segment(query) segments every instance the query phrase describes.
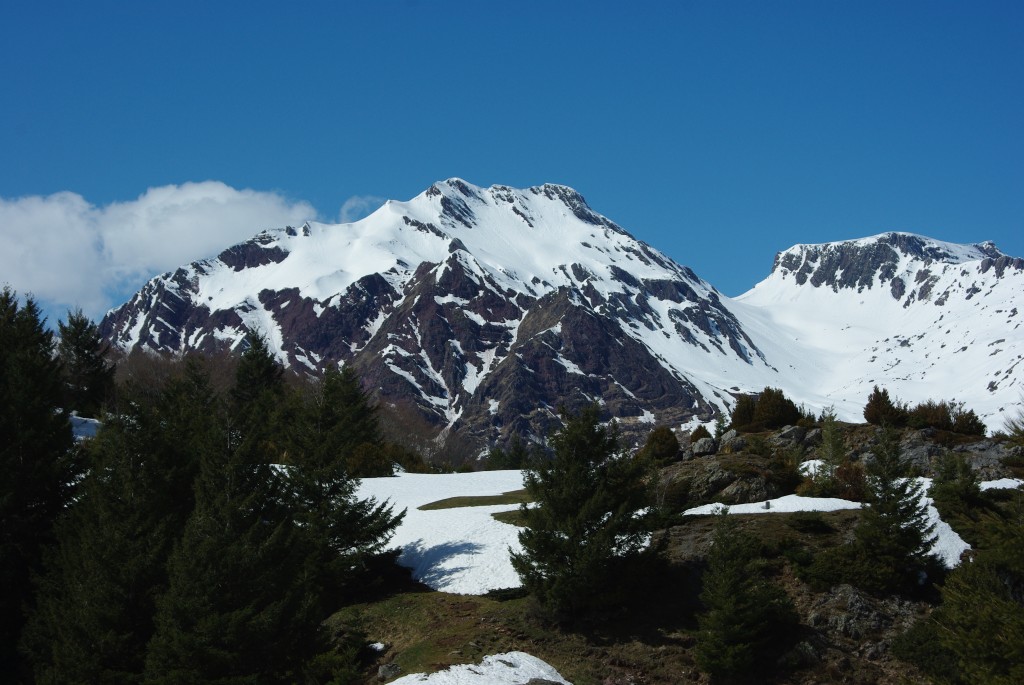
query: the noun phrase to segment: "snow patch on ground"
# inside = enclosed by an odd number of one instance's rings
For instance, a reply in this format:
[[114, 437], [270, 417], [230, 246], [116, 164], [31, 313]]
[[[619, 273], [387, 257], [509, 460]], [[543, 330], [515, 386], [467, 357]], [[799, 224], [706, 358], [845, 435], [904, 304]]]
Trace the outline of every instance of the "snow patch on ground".
[[519, 551], [518, 528], [495, 520], [490, 514], [515, 510], [519, 505], [495, 505], [422, 511], [416, 507], [450, 497], [496, 495], [523, 488], [522, 471], [479, 472], [464, 474], [403, 474], [388, 478], [368, 478], [361, 481], [357, 496], [391, 501], [397, 510], [406, 509], [406, 515], [391, 541], [392, 548], [402, 547], [399, 563], [412, 569], [414, 577], [434, 589], [457, 594], [483, 594], [493, 589], [517, 587], [522, 583], [510, 563], [509, 548]]
[[514, 651], [485, 657], [478, 665], [455, 665], [446, 670], [431, 674], [411, 674], [393, 681], [391, 685], [521, 685], [535, 678], [567, 685], [571, 685], [552, 666], [537, 658], [523, 652]]

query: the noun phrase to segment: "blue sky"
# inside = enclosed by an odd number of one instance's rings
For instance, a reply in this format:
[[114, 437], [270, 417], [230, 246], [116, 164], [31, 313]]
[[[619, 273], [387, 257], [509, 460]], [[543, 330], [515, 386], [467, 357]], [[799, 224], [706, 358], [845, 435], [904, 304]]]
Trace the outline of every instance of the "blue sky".
[[825, 242], [903, 229], [958, 243], [992, 239], [1007, 253], [1024, 257], [1024, 4], [1016, 2], [427, 2], [45, 2], [0, 4], [0, 227], [8, 257], [0, 257], [0, 281], [40, 298], [53, 318], [75, 303], [97, 316], [158, 271], [210, 254], [267, 226], [304, 216], [335, 221], [383, 198], [410, 199], [435, 181], [456, 175], [478, 185], [564, 183], [582, 192], [594, 208], [696, 272], [728, 295], [739, 295], [767, 275], [776, 252], [798, 242]]

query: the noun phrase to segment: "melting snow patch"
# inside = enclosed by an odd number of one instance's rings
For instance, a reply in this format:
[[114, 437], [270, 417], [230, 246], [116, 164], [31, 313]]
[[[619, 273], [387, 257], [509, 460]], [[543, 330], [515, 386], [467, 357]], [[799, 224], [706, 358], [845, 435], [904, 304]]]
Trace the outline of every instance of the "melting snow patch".
[[545, 662], [527, 653], [515, 651], [495, 655], [487, 656], [477, 665], [455, 665], [446, 670], [431, 674], [411, 674], [393, 681], [391, 685], [520, 685], [534, 679], [570, 685], [554, 668]]
[[998, 489], [1012, 489], [1019, 488], [1024, 484], [1024, 480], [1013, 478], [1005, 478], [997, 480], [981, 482], [979, 485], [981, 490]]
[[406, 514], [391, 541], [392, 547], [402, 547], [399, 563], [412, 569], [413, 577], [434, 589], [457, 594], [483, 594], [493, 589], [517, 587], [521, 584], [509, 558], [509, 549], [520, 550], [517, 527], [495, 520], [490, 514], [518, 509], [518, 504], [492, 505], [421, 511], [417, 506], [452, 497], [497, 495], [523, 488], [522, 472], [515, 470], [452, 474], [402, 474], [396, 477], [362, 479], [357, 495], [391, 501], [396, 511], [406, 510]]

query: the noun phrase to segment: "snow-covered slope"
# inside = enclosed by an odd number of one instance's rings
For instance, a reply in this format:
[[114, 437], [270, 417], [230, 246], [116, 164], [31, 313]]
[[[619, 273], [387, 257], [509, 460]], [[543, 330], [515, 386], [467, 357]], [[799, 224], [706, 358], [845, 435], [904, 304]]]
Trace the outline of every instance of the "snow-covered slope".
[[336, 363], [354, 366], [381, 401], [405, 406], [444, 434], [462, 435], [479, 448], [513, 434], [543, 436], [556, 422], [557, 406], [597, 402], [639, 435], [656, 422], [677, 426], [708, 421], [733, 403], [733, 394], [775, 386], [815, 410], [834, 403], [843, 418], [857, 418], [874, 383], [908, 401], [958, 398], [977, 410], [993, 428], [1019, 398], [1018, 366], [1024, 347], [1015, 301], [1024, 293], [1024, 261], [1003, 256], [992, 244], [958, 246], [902, 233], [840, 243], [797, 246], [779, 254], [770, 277], [735, 301], [592, 209], [575, 190], [557, 185], [482, 188], [450, 178], [407, 202], [390, 201], [361, 221], [343, 225], [311, 224], [264, 231], [218, 255], [153, 279], [129, 302], [108, 314], [100, 328], [116, 346], [175, 352], [236, 348], [250, 329], [264, 334], [284, 364], [314, 372]]
[[484, 189], [450, 178], [407, 202], [390, 201], [364, 220], [346, 225], [317, 224], [265, 231], [245, 243], [152, 280], [128, 303], [107, 315], [100, 327], [116, 345], [178, 352], [236, 347], [249, 329], [264, 333], [285, 364], [316, 371], [335, 363], [353, 364], [385, 402], [409, 402], [441, 430], [461, 430], [482, 443], [514, 432], [544, 435], [559, 406], [598, 401], [626, 423], [708, 421], [732, 400], [720, 383], [747, 385], [735, 379], [771, 377], [772, 370], [710, 285], [597, 213], [572, 189], [551, 184], [522, 190], [499, 186]]
[[1018, 309], [1024, 297], [1024, 260], [1003, 256], [992, 243], [961, 246], [907, 233], [888, 233], [858, 240], [816, 245], [797, 245], [777, 255], [772, 275], [728, 305], [756, 344], [783, 373], [782, 387], [815, 408], [833, 403], [844, 418], [859, 420], [867, 396], [876, 383], [905, 401], [952, 399], [964, 401], [993, 428], [1001, 426], [1003, 414], [1017, 408], [1024, 385], [1020, 378], [1024, 356], [1024, 313]]

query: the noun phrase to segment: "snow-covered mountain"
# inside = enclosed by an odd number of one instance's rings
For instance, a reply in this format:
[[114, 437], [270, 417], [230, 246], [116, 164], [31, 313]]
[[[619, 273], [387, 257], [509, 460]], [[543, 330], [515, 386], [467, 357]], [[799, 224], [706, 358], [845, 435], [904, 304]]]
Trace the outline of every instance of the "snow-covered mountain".
[[750, 335], [784, 375], [783, 388], [812, 405], [835, 404], [841, 414], [859, 418], [866, 397], [876, 383], [904, 400], [958, 399], [977, 411], [992, 429], [1001, 427], [1004, 414], [1020, 407], [1024, 353], [1024, 313], [1018, 309], [1024, 298], [1024, 259], [1005, 256], [990, 242], [968, 245], [954, 244], [906, 233], [887, 233], [857, 240], [815, 245], [798, 245], [778, 254], [770, 277], [728, 304]]
[[904, 234], [888, 234], [851, 242], [796, 247], [779, 254], [770, 277], [735, 301], [595, 211], [573, 189], [552, 184], [520, 190], [504, 186], [480, 187], [449, 178], [407, 202], [390, 201], [361, 221], [342, 225], [310, 224], [266, 231], [218, 255], [153, 279], [125, 305], [107, 314], [100, 327], [115, 346], [175, 352], [235, 348], [249, 330], [262, 331], [285, 364], [315, 372], [330, 364], [353, 365], [382, 401], [412, 407], [439, 430], [460, 434], [480, 445], [518, 433], [544, 434], [554, 421], [558, 405], [599, 401], [626, 426], [704, 422], [732, 404], [732, 394], [776, 386], [816, 409], [831, 404], [854, 419], [876, 382], [908, 400], [955, 397], [966, 401], [994, 425], [999, 411], [1015, 402], [1020, 389], [1015, 374], [1024, 346], [1014, 302], [1024, 290], [1024, 262], [1003, 256], [993, 245], [958, 246]]

